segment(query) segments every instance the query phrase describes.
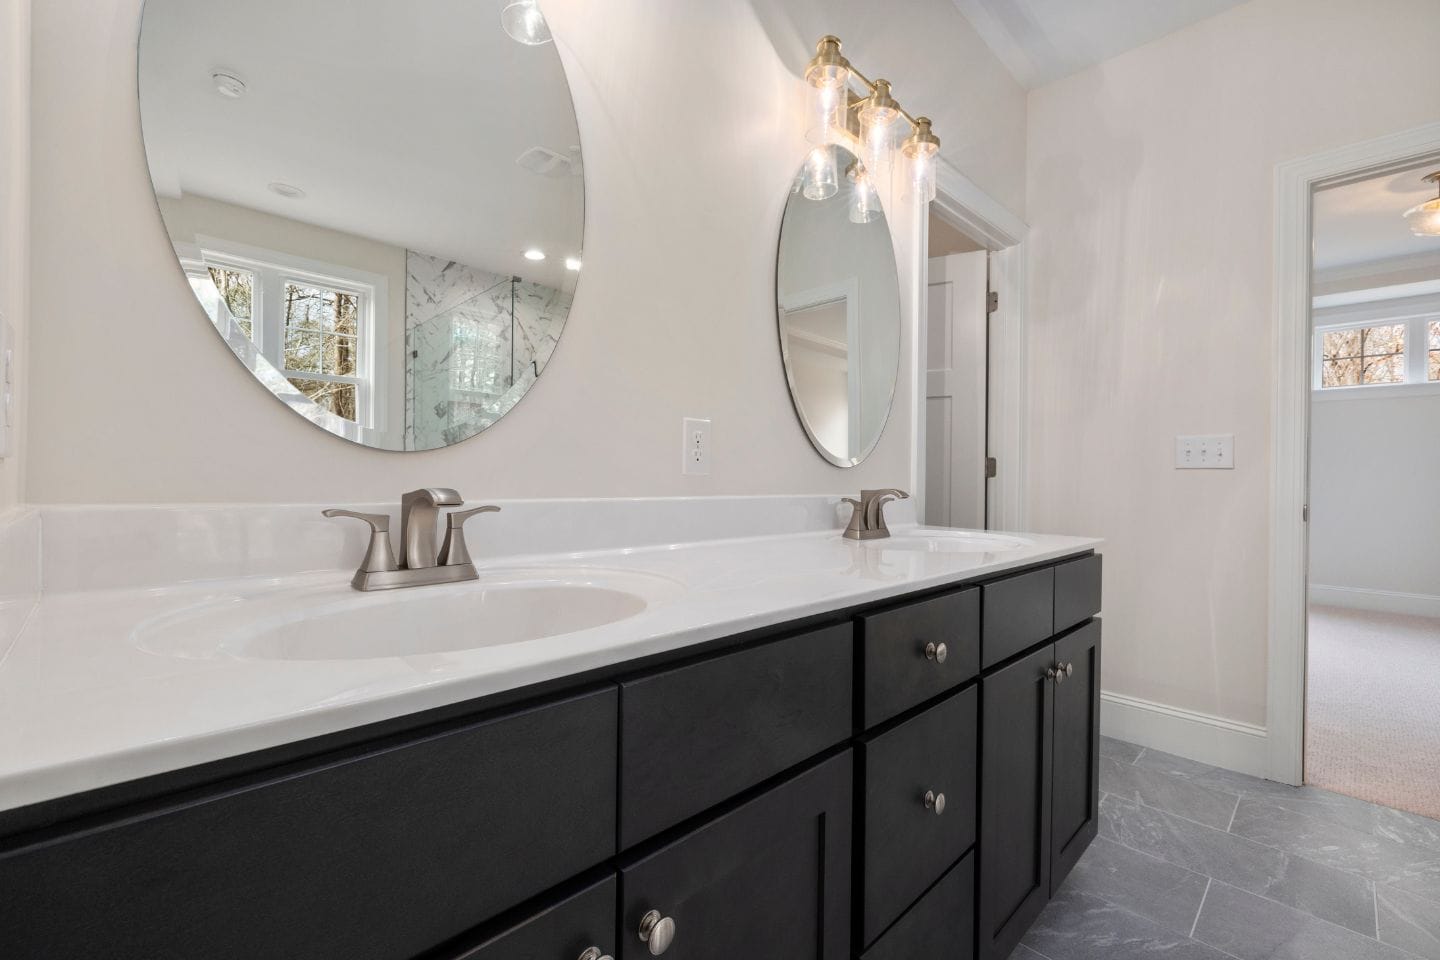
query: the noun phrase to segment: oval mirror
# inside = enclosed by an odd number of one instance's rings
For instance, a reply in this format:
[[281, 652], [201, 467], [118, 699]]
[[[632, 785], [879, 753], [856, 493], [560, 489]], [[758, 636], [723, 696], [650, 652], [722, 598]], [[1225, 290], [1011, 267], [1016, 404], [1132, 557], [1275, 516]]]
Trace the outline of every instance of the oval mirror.
[[843, 146], [833, 145], [813, 150], [793, 182], [782, 223], [777, 270], [777, 308], [782, 355], [795, 410], [815, 449], [832, 464], [848, 468], [862, 462], [876, 447], [889, 415], [897, 381], [900, 344], [899, 280], [889, 226], [861, 161]]
[[544, 370], [563, 330], [580, 270], [584, 196], [578, 128], [563, 67], [535, 0], [500, 3], [462, 0], [145, 0], [140, 41], [139, 82], [143, 137], [152, 180], [169, 237], [201, 307], [196, 322], [209, 322], [257, 379], [294, 411], [339, 437], [386, 450], [426, 450], [457, 443], [486, 429], [519, 402]]

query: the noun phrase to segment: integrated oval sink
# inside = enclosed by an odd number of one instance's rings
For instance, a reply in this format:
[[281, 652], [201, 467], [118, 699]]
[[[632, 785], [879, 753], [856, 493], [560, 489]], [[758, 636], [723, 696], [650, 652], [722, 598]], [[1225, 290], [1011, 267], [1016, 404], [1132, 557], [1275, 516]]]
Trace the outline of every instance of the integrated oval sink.
[[219, 599], [140, 625], [134, 641], [148, 652], [191, 658], [225, 658], [312, 661], [407, 657], [459, 652], [560, 636], [634, 617], [680, 587], [666, 578], [617, 571], [598, 575], [587, 571], [568, 574], [517, 573], [497, 575], [483, 571], [481, 581], [362, 594], [330, 584]]
[[978, 531], [918, 527], [893, 531], [891, 537], [865, 542], [881, 550], [899, 550], [930, 553], [992, 553], [1009, 551], [1033, 545], [1033, 541], [1024, 538], [1002, 534], [994, 534]]

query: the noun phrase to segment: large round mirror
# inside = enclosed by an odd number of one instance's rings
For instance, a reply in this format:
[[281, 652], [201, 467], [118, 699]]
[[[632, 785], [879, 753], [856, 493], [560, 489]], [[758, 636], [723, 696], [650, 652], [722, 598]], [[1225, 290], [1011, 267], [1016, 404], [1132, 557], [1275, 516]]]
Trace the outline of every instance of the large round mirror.
[[897, 380], [900, 343], [899, 282], [890, 231], [875, 190], [861, 160], [840, 145], [831, 145], [813, 150], [793, 182], [782, 225], [777, 268], [777, 306], [782, 356], [795, 409], [815, 449], [828, 461], [843, 468], [863, 462], [877, 444], [889, 416]]
[[385, 450], [426, 450], [457, 443], [486, 429], [517, 403], [546, 368], [567, 319], [581, 264], [584, 194], [577, 122], [562, 64], [535, 0], [502, 3], [467, 0], [145, 0], [139, 56], [142, 129], [151, 175], [170, 240], [201, 306], [195, 322], [209, 322], [259, 381], [298, 414], [340, 437]]

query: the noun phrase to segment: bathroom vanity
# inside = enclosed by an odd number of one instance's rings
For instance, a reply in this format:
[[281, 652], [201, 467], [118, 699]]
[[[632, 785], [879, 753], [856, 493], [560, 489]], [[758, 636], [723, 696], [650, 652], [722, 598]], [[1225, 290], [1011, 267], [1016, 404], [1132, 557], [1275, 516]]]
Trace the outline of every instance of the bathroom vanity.
[[[1096, 833], [1100, 654], [1100, 561], [1091, 541], [1055, 541], [925, 570], [883, 545], [845, 543], [833, 535], [805, 540], [803, 550], [849, 561], [867, 587], [797, 608], [796, 616], [735, 617], [736, 603], [765, 607], [763, 587], [729, 593], [730, 619], [693, 607], [689, 615], [727, 633], [611, 656], [612, 662], [405, 714], [25, 804], [0, 812], [0, 953], [19, 958], [427, 958], [453, 960], [630, 960], [644, 956], [761, 960], [896, 960], [932, 956], [1005, 959]], [[756, 544], [669, 549], [668, 555], [756, 556], [793, 547]], [[411, 590], [432, 596], [471, 585]]]

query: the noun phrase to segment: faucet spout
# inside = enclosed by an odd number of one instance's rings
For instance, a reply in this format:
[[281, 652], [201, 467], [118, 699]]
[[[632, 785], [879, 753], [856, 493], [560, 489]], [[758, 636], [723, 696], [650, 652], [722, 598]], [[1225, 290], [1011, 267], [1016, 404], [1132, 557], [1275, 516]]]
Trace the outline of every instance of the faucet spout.
[[436, 528], [439, 506], [460, 506], [464, 501], [456, 490], [448, 488], [422, 488], [403, 495], [401, 507], [401, 546], [399, 564], [402, 569], [418, 569], [438, 566], [438, 555], [436, 540]]

